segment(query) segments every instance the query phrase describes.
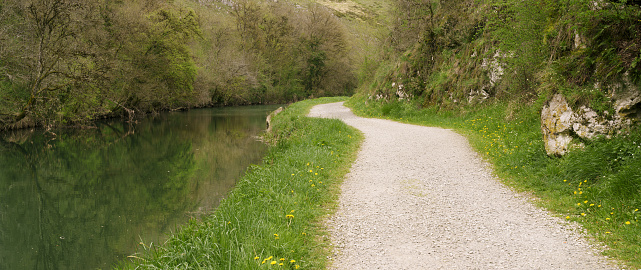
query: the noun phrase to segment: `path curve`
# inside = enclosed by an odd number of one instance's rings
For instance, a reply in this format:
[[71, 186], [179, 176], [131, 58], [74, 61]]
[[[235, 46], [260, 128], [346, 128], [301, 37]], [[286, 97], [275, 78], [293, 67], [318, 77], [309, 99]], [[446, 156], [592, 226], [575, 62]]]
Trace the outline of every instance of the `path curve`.
[[525, 197], [515, 193], [498, 182], [492, 175], [488, 167], [471, 148], [465, 138], [450, 130], [412, 125], [385, 120], [355, 117], [341, 102], [314, 106], [308, 116], [340, 119], [363, 132], [365, 139], [357, 158], [343, 184], [337, 212], [327, 223], [336, 252], [333, 258], [332, 269], [574, 269], [613, 269], [605, 257], [597, 254], [580, 235], [566, 226], [566, 222], [532, 205]]

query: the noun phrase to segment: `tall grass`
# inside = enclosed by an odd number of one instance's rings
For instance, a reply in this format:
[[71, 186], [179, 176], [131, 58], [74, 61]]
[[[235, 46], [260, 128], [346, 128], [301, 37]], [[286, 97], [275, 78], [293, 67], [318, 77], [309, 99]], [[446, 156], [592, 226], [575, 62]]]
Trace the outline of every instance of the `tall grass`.
[[152, 247], [142, 244], [140, 252], [131, 256], [131, 260], [120, 265], [121, 269], [324, 269], [329, 254], [327, 234], [322, 225], [323, 217], [334, 211], [339, 185], [354, 159], [362, 137], [358, 131], [337, 120], [308, 118], [304, 116], [312, 105], [345, 99], [339, 98], [325, 98], [294, 103], [272, 120], [274, 133], [265, 137], [275, 143], [261, 165], [252, 166], [229, 195], [212, 215], [200, 221], [194, 220], [180, 229], [162, 246]]
[[540, 104], [523, 104], [517, 109], [507, 103], [497, 101], [493, 104], [457, 110], [440, 110], [435, 107], [421, 109], [418, 105], [408, 101], [400, 102], [372, 101], [362, 97], [354, 97], [347, 104], [359, 115], [392, 119], [417, 124], [451, 128], [467, 136], [474, 149], [493, 165], [495, 173], [508, 185], [519, 191], [530, 193], [537, 197], [537, 203], [566, 219], [581, 224], [590, 237], [607, 246], [604, 254], [622, 260], [628, 267], [641, 268], [641, 182], [641, 129], [635, 128], [628, 134], [609, 139], [597, 139], [585, 142], [584, 148], [575, 150], [562, 158], [553, 158], [546, 155], [540, 129]]

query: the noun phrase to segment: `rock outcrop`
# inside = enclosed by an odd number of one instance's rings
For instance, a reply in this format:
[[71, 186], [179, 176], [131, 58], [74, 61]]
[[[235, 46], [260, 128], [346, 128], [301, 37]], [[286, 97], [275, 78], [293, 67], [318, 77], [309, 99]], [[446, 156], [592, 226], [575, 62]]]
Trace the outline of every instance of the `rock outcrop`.
[[560, 94], [556, 94], [548, 104], [544, 106], [541, 115], [541, 127], [544, 139], [546, 152], [550, 155], [561, 156], [565, 154], [573, 138], [571, 133], [574, 119], [574, 113], [564, 97]]
[[612, 98], [614, 101], [614, 107], [618, 117], [623, 118], [641, 118], [641, 91], [630, 82], [626, 75], [623, 83], [615, 85], [612, 89]]
[[571, 146], [573, 139], [578, 138], [589, 140], [600, 136], [609, 138], [613, 135], [623, 132], [641, 119], [641, 91], [628, 82], [626, 82], [610, 89], [610, 97], [615, 111], [612, 115], [609, 111], [604, 111], [601, 116], [591, 108], [584, 106], [581, 107], [575, 112], [571, 109], [564, 96], [560, 94], [556, 94], [543, 108], [541, 114], [541, 128], [543, 135], [545, 147], [547, 154], [551, 156], [563, 156]]

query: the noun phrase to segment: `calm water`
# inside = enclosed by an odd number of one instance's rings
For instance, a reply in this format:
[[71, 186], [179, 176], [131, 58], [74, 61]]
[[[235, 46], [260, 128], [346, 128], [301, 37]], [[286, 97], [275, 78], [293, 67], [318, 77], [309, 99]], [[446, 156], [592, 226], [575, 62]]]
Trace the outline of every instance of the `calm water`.
[[166, 113], [152, 119], [143, 120], [133, 126], [120, 122], [106, 122], [99, 125], [99, 129], [56, 131], [56, 135], [25, 131], [0, 134], [0, 269], [106, 269], [136, 252], [140, 242], [156, 245], [164, 241], [168, 233], [189, 220], [211, 212], [249, 165], [260, 163], [266, 147], [253, 138], [265, 127], [266, 115], [279, 106], [253, 106], [251, 107], [203, 109], [186, 112]]

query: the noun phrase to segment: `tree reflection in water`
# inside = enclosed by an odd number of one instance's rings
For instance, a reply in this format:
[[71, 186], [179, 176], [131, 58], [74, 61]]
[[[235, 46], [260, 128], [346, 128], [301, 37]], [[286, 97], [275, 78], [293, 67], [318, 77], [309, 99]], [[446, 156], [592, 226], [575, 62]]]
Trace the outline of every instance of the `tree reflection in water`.
[[233, 186], [248, 165], [259, 162], [266, 148], [254, 138], [265, 126], [265, 117], [275, 106], [257, 106], [236, 108], [195, 110], [181, 113], [167, 113], [134, 125], [116, 122], [102, 123], [95, 129], [46, 132], [17, 131], [0, 135], [0, 269], [83, 269], [110, 268], [112, 264], [135, 252], [140, 242], [157, 245], [164, 240], [166, 234], [191, 218], [210, 212]]

